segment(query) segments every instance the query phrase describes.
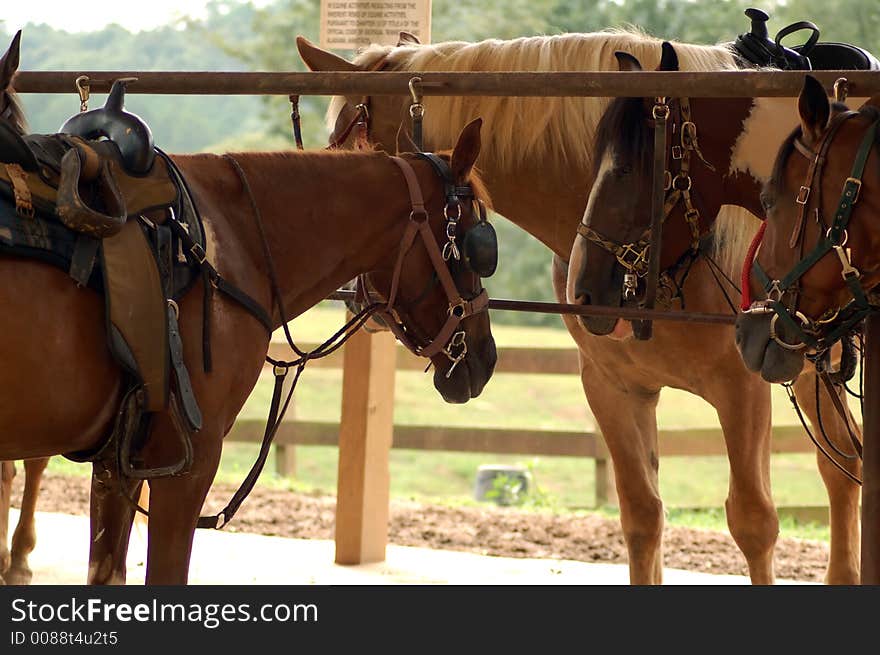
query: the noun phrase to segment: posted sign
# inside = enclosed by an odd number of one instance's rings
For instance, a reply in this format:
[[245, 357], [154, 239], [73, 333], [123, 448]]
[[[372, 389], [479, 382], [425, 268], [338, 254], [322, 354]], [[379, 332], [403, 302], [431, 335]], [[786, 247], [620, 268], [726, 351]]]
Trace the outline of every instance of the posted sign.
[[320, 42], [323, 47], [333, 49], [354, 49], [374, 43], [392, 45], [397, 43], [400, 31], [407, 31], [417, 36], [422, 43], [430, 43], [431, 17], [431, 0], [321, 0], [321, 25]]

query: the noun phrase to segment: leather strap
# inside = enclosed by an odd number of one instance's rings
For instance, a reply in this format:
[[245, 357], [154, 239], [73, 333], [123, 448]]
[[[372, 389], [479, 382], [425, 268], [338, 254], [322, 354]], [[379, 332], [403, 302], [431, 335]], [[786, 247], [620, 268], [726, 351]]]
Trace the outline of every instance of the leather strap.
[[16, 209], [16, 213], [21, 217], [30, 219], [34, 217], [34, 207], [30, 189], [28, 188], [26, 175], [22, 167], [16, 163], [6, 163], [4, 166], [12, 185]]

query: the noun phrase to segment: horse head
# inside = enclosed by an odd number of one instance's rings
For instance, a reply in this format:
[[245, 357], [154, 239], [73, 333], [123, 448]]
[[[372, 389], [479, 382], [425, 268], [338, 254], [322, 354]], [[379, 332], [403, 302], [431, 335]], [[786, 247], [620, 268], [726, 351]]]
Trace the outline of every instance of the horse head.
[[[680, 264], [689, 265], [700, 251], [702, 238], [706, 235], [729, 190], [727, 175], [733, 146], [743, 128], [743, 121], [751, 106], [751, 99], [621, 98], [610, 101], [597, 126], [594, 145], [595, 179], [569, 258], [567, 300], [572, 303], [617, 306], [639, 304], [643, 298], [652, 238], [650, 232], [656, 119], [666, 115], [663, 226], [660, 259], [660, 271], [668, 271]], [[592, 334], [626, 338], [633, 333], [628, 322], [611, 317], [583, 317], [582, 322]], [[670, 42], [662, 42], [658, 71], [679, 71], [679, 56]], [[620, 72], [643, 70], [640, 61], [626, 52], [615, 52]], [[749, 205], [749, 200], [740, 198], [736, 204]]]
[[465, 126], [452, 153], [403, 153], [398, 160], [407, 177], [406, 169], [417, 175], [418, 181], [407, 179], [411, 194], [416, 187], [424, 196], [424, 209], [420, 209], [417, 196], [412, 196], [413, 211], [397, 256], [361, 277], [362, 288], [370, 295], [380, 297], [387, 306], [380, 314], [382, 321], [412, 351], [431, 360], [435, 368], [434, 385], [447, 402], [461, 403], [479, 395], [494, 370], [496, 351], [487, 311], [488, 297], [480, 278], [493, 272], [496, 254], [484, 233], [489, 227], [484, 214], [488, 196], [473, 167], [480, 150], [480, 119]]
[[803, 368], [805, 355], [816, 357], [828, 351], [835, 342], [857, 326], [869, 310], [867, 295], [880, 281], [880, 230], [875, 226], [880, 213], [880, 163], [876, 156], [880, 119], [880, 94], [867, 101], [858, 111], [849, 111], [844, 104], [830, 102], [822, 85], [814, 77], [806, 76], [798, 101], [800, 124], [779, 149], [772, 176], [761, 195], [768, 217], [744, 264], [744, 285], [747, 289], [736, 327], [737, 344], [746, 365], [772, 383], [794, 380]]

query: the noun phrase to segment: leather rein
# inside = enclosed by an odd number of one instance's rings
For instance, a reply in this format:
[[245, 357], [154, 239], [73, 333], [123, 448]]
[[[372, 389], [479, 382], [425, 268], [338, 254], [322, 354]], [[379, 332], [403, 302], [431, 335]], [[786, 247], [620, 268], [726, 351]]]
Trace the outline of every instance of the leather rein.
[[[748, 286], [744, 287], [743, 312], [755, 314], [773, 314], [770, 326], [770, 338], [786, 349], [795, 350], [810, 348], [823, 353], [845, 336], [875, 308], [871, 305], [861, 284], [861, 273], [852, 265], [850, 250], [846, 246], [848, 239], [847, 229], [854, 207], [858, 201], [865, 165], [873, 149], [880, 119], [873, 121], [863, 138], [853, 162], [849, 177], [845, 181], [832, 223], [827, 227], [821, 216], [821, 180], [827, 153], [836, 134], [845, 121], [860, 115], [857, 111], [847, 111], [836, 115], [826, 131], [817, 149], [812, 151], [797, 137], [794, 142], [795, 150], [810, 161], [804, 184], [800, 188], [797, 195], [798, 214], [789, 242], [789, 248], [801, 247], [801, 258], [782, 278], [772, 280], [757, 261], [756, 254], [764, 233], [763, 225], [754, 239], [744, 266], [744, 282], [748, 283], [748, 272], [754, 273], [769, 298], [751, 302]], [[841, 276], [853, 298], [845, 306], [830, 309], [817, 319], [807, 317], [797, 309], [801, 278], [820, 260], [832, 250], [841, 262]], [[809, 207], [813, 205], [817, 223], [826, 231], [809, 253], [803, 255], [806, 219]], [[798, 343], [786, 343], [777, 332], [777, 321], [782, 321], [799, 339]], [[782, 301], [787, 293], [794, 299], [789, 307]]]

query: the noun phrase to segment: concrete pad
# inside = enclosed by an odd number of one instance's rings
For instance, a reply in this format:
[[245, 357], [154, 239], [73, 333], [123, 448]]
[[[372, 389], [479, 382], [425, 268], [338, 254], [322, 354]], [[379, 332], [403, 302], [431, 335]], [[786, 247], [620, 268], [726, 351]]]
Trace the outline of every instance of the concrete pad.
[[[196, 532], [190, 571], [190, 584], [343, 585], [439, 584], [474, 585], [625, 585], [629, 583], [627, 565], [582, 562], [567, 560], [540, 560], [482, 556], [469, 553], [389, 545], [385, 562], [353, 566], [334, 565], [335, 544], [330, 540], [306, 540], [219, 531], [200, 530]], [[34, 575], [33, 584], [81, 585], [85, 583], [88, 560], [89, 529], [87, 517], [37, 512], [36, 523], [38, 542], [30, 560]], [[664, 583], [675, 585], [748, 585], [748, 577], [699, 573], [674, 569], [664, 569]], [[128, 559], [128, 584], [144, 584], [146, 557], [146, 529], [137, 523], [133, 530]], [[810, 584], [779, 579], [779, 584]], [[12, 510], [11, 522], [17, 521], [18, 510]]]

